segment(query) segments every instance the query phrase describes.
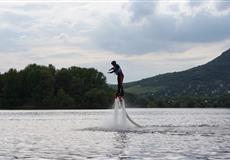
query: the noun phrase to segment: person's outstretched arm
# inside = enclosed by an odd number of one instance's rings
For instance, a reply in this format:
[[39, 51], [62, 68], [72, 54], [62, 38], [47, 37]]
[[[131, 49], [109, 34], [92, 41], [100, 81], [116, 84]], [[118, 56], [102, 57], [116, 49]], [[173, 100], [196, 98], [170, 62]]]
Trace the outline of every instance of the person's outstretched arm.
[[[110, 72], [108, 73], [113, 73], [118, 71], [120, 68], [120, 67], [121, 66], [117, 65], [109, 70], [110, 71]], [[113, 70], [111, 71], [110, 70]]]
[[107, 73], [114, 73], [116, 71], [114, 70], [110, 71]]
[[114, 67], [113, 67], [109, 69], [108, 73], [113, 73], [114, 71]]

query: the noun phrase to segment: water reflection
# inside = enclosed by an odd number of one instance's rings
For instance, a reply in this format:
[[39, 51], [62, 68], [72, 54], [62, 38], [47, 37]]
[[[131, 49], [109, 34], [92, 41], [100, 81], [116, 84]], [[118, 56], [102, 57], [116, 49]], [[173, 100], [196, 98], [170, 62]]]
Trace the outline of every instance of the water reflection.
[[114, 148], [113, 155], [120, 160], [125, 160], [129, 158], [128, 155], [128, 146], [129, 142], [128, 144], [129, 140], [127, 134], [127, 132], [116, 132], [114, 137], [113, 144]]

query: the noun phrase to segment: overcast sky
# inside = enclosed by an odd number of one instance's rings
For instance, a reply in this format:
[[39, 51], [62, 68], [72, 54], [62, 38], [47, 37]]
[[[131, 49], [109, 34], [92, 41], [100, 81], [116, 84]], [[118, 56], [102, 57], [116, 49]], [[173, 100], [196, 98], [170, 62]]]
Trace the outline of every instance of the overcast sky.
[[32, 1], [27, 2], [19, 1], [0, 1], [0, 72], [4, 72], [11, 68], [22, 69], [27, 65], [33, 63], [45, 65], [52, 64], [57, 68], [74, 66], [87, 67], [94, 67], [105, 74], [109, 83], [116, 83], [116, 76], [107, 74], [107, 70], [111, 67], [110, 62], [115, 59], [123, 69], [125, 76], [125, 82], [134, 81], [164, 73], [184, 70], [199, 65], [203, 64], [218, 56], [224, 51], [230, 48], [230, 1], [216, 1], [212, 0], [198, 1], [135, 1], [115, 1], [111, 0], [103, 1], [71, 1], [67, 2], [59, 1]]

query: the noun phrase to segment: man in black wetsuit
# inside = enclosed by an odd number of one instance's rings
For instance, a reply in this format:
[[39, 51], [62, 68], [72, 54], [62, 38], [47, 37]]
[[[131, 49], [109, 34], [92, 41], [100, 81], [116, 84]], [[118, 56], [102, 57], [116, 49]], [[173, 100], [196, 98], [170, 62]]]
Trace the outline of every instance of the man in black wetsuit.
[[117, 83], [118, 81], [117, 90], [116, 97], [122, 97], [124, 96], [123, 83], [124, 76], [122, 71], [120, 67], [116, 62], [117, 61], [112, 61], [111, 63], [113, 67], [110, 69], [109, 70], [108, 74], [109, 73], [115, 73], [117, 76]]

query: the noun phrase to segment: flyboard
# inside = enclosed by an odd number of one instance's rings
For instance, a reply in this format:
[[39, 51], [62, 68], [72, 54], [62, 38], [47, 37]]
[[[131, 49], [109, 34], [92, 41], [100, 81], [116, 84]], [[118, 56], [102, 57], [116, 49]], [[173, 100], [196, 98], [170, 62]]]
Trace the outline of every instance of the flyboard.
[[[119, 108], [120, 108], [124, 111], [122, 112], [126, 115], [123, 115], [123, 119], [124, 118], [126, 117], [131, 123], [137, 127], [141, 128], [142, 126], [133, 121], [129, 115], [128, 114], [125, 108], [125, 103], [124, 98], [119, 96], [120, 97], [116, 97], [115, 100], [115, 109], [114, 107], [115, 111], [115, 115], [117, 115], [118, 109]], [[119, 106], [116, 105], [117, 103], [118, 105]]]

